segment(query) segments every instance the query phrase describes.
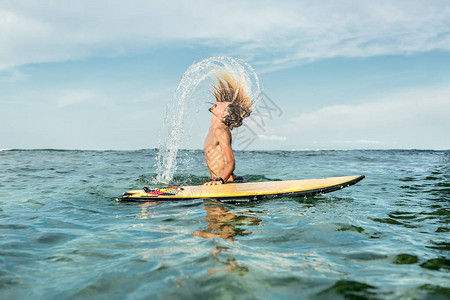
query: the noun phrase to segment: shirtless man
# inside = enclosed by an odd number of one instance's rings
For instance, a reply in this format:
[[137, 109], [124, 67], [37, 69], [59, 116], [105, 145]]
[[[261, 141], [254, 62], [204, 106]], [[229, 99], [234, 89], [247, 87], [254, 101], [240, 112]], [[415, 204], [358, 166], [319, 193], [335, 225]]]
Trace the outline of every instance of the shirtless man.
[[205, 158], [210, 174], [210, 181], [204, 185], [219, 185], [236, 179], [236, 175], [232, 174], [235, 169], [235, 161], [231, 145], [232, 139], [231, 130], [242, 125], [242, 120], [246, 117], [250, 115], [252, 102], [246, 94], [243, 86], [234, 76], [223, 71], [220, 76], [217, 76], [218, 84], [214, 89], [213, 93], [216, 99], [216, 103], [208, 110], [212, 113], [211, 124], [208, 134], [204, 143]]

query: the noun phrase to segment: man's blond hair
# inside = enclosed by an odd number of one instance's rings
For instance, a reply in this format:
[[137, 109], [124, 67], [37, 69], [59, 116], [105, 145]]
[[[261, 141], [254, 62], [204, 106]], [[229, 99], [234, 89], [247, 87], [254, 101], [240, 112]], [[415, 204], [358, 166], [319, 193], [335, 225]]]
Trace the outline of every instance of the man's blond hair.
[[213, 94], [217, 102], [232, 102], [227, 108], [227, 113], [228, 115], [223, 122], [231, 129], [241, 126], [244, 118], [248, 117], [251, 113], [252, 100], [247, 94], [245, 85], [242, 79], [237, 79], [232, 73], [222, 70], [218, 75], [214, 76], [218, 80], [217, 86], [213, 86]]

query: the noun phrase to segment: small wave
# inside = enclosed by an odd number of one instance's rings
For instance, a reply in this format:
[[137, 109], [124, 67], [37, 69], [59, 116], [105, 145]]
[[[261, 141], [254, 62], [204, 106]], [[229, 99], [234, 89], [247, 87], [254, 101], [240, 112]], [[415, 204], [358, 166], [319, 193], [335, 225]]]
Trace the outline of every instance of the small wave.
[[[171, 181], [165, 182], [158, 181], [158, 176], [154, 173], [151, 174], [141, 175], [137, 178], [136, 178], [135, 182], [141, 185], [149, 185], [152, 187], [157, 187], [173, 185], [185, 186], [190, 185], [202, 185], [210, 179], [206, 176], [200, 176], [192, 174], [183, 173], [174, 175]], [[280, 181], [280, 179], [275, 179], [266, 177], [265, 175], [253, 174], [251, 175], [245, 174], [241, 176], [243, 176], [247, 182], [275, 181]]]
[[168, 182], [157, 180], [160, 178], [155, 174], [148, 175], [143, 175], [138, 178], [137, 181], [142, 184], [150, 185], [156, 187], [171, 185], [179, 185], [183, 186], [192, 185], [201, 185], [208, 181], [208, 177], [204, 176], [199, 176], [191, 174], [178, 174], [174, 175], [172, 179]]
[[10, 151], [14, 149], [6, 148], [4, 149], [0, 149], [0, 153], [2, 151]]

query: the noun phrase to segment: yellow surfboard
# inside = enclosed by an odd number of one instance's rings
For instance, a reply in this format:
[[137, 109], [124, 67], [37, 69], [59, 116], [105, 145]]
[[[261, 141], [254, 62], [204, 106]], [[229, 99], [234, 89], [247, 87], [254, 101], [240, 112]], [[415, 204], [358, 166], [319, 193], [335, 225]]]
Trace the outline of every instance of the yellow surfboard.
[[217, 199], [222, 202], [244, 202], [262, 200], [278, 197], [297, 197], [310, 196], [332, 192], [349, 186], [355, 184], [363, 179], [364, 175], [336, 177], [320, 179], [298, 180], [257, 182], [235, 183], [229, 183], [221, 185], [207, 186], [202, 185], [196, 186], [176, 186], [154, 189], [145, 188], [142, 190], [134, 190], [126, 192], [116, 200], [121, 201], [173, 201], [203, 198]]

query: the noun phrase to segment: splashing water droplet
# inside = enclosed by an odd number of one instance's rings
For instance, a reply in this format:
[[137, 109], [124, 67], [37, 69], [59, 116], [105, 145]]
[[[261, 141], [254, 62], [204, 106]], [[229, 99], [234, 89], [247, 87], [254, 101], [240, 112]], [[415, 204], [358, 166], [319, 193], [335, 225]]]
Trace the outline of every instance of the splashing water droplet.
[[177, 155], [181, 142], [190, 138], [189, 134], [190, 130], [184, 130], [190, 126], [185, 126], [187, 116], [194, 116], [190, 121], [194, 122], [195, 116], [189, 113], [193, 108], [199, 110], [203, 102], [195, 96], [201, 90], [201, 85], [206, 83], [221, 70], [226, 70], [242, 80], [251, 99], [255, 99], [260, 93], [260, 84], [258, 76], [252, 67], [244, 61], [236, 58], [222, 56], [209, 58], [193, 64], [188, 69], [183, 75], [176, 89], [172, 98], [167, 105], [166, 110], [166, 114], [160, 135], [159, 150], [156, 159], [157, 174], [154, 183], [162, 183], [167, 184], [172, 180], [177, 168]]

